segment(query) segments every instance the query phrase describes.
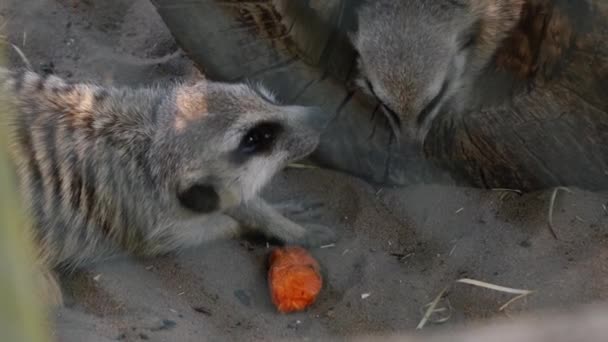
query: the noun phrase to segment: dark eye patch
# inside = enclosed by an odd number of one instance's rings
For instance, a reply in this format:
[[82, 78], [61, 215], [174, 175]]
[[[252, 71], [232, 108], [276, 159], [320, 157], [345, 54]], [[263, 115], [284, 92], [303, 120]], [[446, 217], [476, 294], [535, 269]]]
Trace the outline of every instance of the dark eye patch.
[[177, 196], [180, 203], [183, 207], [200, 214], [209, 213], [218, 210], [220, 200], [218, 195], [213, 186], [206, 184], [196, 184], [177, 194]]
[[449, 81], [445, 80], [442, 85], [441, 89], [433, 99], [424, 107], [420, 113], [417, 118], [417, 124], [422, 125], [430, 114], [437, 106], [446, 93]]
[[283, 127], [277, 122], [261, 122], [248, 130], [243, 136], [239, 145], [238, 150], [239, 153], [246, 156], [250, 156], [271, 151], [278, 136], [283, 131]]

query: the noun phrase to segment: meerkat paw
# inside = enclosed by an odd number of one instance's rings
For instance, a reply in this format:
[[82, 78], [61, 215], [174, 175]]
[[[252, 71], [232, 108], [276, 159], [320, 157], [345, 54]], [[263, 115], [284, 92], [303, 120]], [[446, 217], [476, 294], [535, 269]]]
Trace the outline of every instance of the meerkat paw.
[[307, 247], [318, 247], [336, 242], [338, 238], [337, 234], [330, 228], [324, 225], [320, 224], [306, 224], [304, 227], [306, 231], [305, 235], [298, 239], [297, 243], [301, 244]]
[[308, 221], [317, 219], [321, 217], [325, 209], [325, 205], [322, 201], [314, 200], [292, 199], [273, 204], [273, 208], [283, 215], [297, 221]]

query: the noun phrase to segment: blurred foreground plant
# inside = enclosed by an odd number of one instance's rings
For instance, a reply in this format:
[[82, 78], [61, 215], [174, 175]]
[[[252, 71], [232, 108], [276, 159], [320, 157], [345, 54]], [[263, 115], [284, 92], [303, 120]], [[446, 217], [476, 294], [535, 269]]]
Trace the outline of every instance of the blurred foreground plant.
[[[37, 302], [35, 277], [34, 270], [34, 249], [28, 234], [28, 223], [20, 204], [19, 194], [17, 192], [17, 182], [9, 158], [9, 133], [6, 119], [9, 114], [9, 106], [5, 104], [6, 94], [0, 93], [0, 341], [11, 342], [15, 341], [34, 342], [50, 341], [50, 335], [46, 321], [47, 310]], [[5, 64], [0, 56], [0, 66]]]

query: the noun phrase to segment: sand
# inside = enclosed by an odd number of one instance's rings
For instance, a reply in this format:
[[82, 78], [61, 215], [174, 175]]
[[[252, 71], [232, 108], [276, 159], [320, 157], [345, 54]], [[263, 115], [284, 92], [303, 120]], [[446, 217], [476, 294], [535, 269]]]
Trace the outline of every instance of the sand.
[[[548, 311], [567, 311], [579, 305], [605, 300], [608, 292], [608, 213], [604, 206], [608, 201], [608, 194], [571, 189], [572, 193], [560, 192], [556, 200], [553, 220], [558, 239], [554, 238], [548, 229], [547, 216], [552, 190], [521, 195], [511, 192], [429, 185], [390, 189], [375, 187], [353, 177], [324, 169], [287, 169], [266, 188], [264, 196], [274, 203], [292, 199], [324, 203], [322, 216], [310, 219], [334, 227], [340, 238], [334, 246], [311, 250], [322, 266], [325, 283], [317, 302], [306, 312], [287, 315], [278, 314], [270, 302], [266, 280], [266, 259], [272, 246], [262, 239], [224, 241], [190, 250], [181, 255], [150, 259], [138, 259], [124, 256], [82, 270], [64, 278], [67, 306], [54, 314], [54, 333], [59, 341], [186, 341], [217, 340], [336, 339], [372, 334], [411, 333], [422, 318], [426, 306], [447, 286], [451, 286], [439, 304], [447, 321], [437, 325], [437, 315], [424, 328], [424, 332], [444, 331], [489, 319], [543, 314]], [[143, 0], [75, 1], [59, 0], [5, 0], [0, 3], [0, 23], [5, 23], [7, 40], [20, 47], [36, 69], [50, 71], [72, 80], [89, 80], [109, 84], [142, 85], [196, 76], [194, 65], [183, 56], [151, 4]], [[537, 291], [500, 312], [498, 308], [513, 296], [464, 284], [453, 284], [459, 278], [471, 278], [505, 286]], [[11, 52], [10, 61], [13, 66], [23, 65], [17, 55]]]

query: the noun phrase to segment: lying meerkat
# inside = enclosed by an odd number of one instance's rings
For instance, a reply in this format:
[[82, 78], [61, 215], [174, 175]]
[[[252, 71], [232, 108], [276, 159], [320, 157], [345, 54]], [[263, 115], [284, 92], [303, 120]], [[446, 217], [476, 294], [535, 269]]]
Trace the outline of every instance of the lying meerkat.
[[[7, 118], [12, 128], [12, 151], [25, 203], [33, 219], [34, 237], [38, 244], [42, 269], [72, 269], [123, 251], [141, 255], [156, 255], [176, 251], [209, 241], [236, 237], [246, 230], [255, 230], [288, 243], [318, 245], [335, 240], [332, 231], [321, 225], [310, 225], [307, 229], [287, 219], [256, 195], [270, 178], [289, 163], [310, 154], [318, 144], [319, 133], [307, 125], [308, 107], [278, 105], [267, 90], [242, 84], [227, 84], [204, 81], [196, 83], [137, 89], [104, 87], [91, 84], [71, 84], [53, 75], [43, 76], [29, 71], [13, 72], [0, 68], [0, 75], [13, 115]], [[47, 280], [47, 292], [56, 293], [55, 284]], [[49, 302], [61, 303], [60, 297]], [[44, 273], [43, 278], [54, 278]]]
[[396, 133], [407, 132], [419, 142], [423, 142], [437, 113], [450, 100], [452, 106], [464, 106], [467, 99], [467, 86], [490, 61], [500, 44], [519, 21], [524, 0], [412, 0], [404, 1], [382, 0], [365, 0], [358, 11], [358, 30], [350, 36], [359, 56], [359, 68], [363, 78], [358, 82], [362, 88], [379, 99], [392, 128]]

